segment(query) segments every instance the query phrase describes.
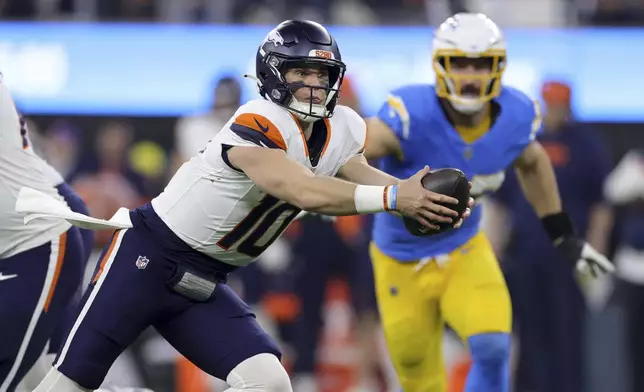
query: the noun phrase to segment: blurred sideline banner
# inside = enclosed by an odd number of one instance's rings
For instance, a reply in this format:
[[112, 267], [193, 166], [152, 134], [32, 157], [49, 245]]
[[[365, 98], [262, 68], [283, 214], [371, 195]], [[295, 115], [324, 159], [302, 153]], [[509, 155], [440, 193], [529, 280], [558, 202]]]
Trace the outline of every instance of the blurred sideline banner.
[[[204, 110], [208, 106], [214, 80], [220, 76], [253, 73], [256, 49], [269, 27], [59, 23], [0, 23], [0, 69], [4, 80], [13, 90], [21, 110], [29, 114], [124, 115], [137, 116], [176, 116]], [[644, 61], [644, 29], [510, 30], [506, 31], [508, 46], [508, 68], [504, 81], [538, 98], [541, 81], [549, 77], [570, 81], [574, 88], [574, 108], [579, 120], [598, 122], [644, 122], [644, 80], [639, 69]], [[428, 27], [334, 27], [330, 29], [338, 40], [350, 75], [356, 83], [365, 114], [373, 114], [391, 89], [406, 83], [433, 81], [430, 49], [432, 29]], [[257, 96], [254, 80], [242, 80], [246, 100]]]

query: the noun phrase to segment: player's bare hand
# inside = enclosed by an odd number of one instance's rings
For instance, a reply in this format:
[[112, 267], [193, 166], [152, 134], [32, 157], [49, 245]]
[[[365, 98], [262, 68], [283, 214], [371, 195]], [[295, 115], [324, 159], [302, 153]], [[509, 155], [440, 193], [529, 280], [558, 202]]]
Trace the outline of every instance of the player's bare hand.
[[440, 222], [451, 223], [458, 217], [458, 213], [452, 209], [436, 203], [454, 204], [458, 204], [458, 200], [451, 197], [426, 190], [422, 185], [421, 180], [430, 170], [427, 165], [413, 176], [406, 180], [400, 182], [398, 189], [396, 205], [396, 210], [404, 215], [417, 220], [425, 226], [437, 230], [441, 228], [432, 222]]
[[[465, 211], [461, 216], [457, 223], [452, 227], [456, 228], [460, 228], [462, 225], [464, 221], [464, 219], [466, 219], [470, 216], [471, 212], [471, 210], [474, 206], [475, 205], [475, 201], [471, 196], [468, 201], [467, 207]], [[469, 187], [471, 190], [472, 185], [471, 181], [470, 183], [469, 181]]]

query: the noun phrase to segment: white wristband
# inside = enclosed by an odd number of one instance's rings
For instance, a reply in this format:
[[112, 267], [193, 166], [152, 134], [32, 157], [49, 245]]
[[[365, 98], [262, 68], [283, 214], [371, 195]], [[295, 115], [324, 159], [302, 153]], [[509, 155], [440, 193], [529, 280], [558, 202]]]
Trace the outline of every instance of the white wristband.
[[397, 186], [378, 186], [358, 185], [355, 190], [354, 195], [354, 200], [356, 211], [360, 214], [369, 214], [387, 211], [394, 209], [396, 204], [396, 196]]

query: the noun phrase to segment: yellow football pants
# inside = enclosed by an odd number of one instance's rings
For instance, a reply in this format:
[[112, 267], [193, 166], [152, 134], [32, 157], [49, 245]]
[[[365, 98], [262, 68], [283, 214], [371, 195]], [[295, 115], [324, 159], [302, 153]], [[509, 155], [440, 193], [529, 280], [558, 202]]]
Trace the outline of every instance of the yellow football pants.
[[423, 266], [417, 262], [402, 263], [384, 254], [372, 242], [370, 250], [374, 271], [377, 298], [388, 349], [404, 392], [444, 392], [446, 388], [446, 376], [442, 353], [443, 326], [446, 321], [464, 341], [471, 336], [483, 333], [511, 332], [511, 304], [505, 281], [494, 253], [485, 235], [481, 231], [463, 246], [452, 252], [443, 264], [434, 259]]

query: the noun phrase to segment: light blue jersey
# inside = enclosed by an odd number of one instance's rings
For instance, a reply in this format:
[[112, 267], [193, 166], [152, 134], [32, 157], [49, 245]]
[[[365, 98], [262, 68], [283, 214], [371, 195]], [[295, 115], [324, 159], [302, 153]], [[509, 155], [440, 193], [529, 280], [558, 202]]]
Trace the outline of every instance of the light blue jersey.
[[[432, 169], [452, 167], [462, 170], [473, 183], [472, 196], [477, 197], [497, 190], [503, 181], [505, 171], [541, 131], [541, 117], [538, 104], [519, 90], [509, 87], [503, 87], [500, 94], [494, 101], [500, 106], [500, 110], [487, 133], [473, 143], [466, 143], [449, 121], [441, 106], [432, 84], [408, 85], [393, 91], [385, 104], [379, 110], [378, 117], [390, 127], [400, 141], [403, 157], [388, 156], [380, 159], [380, 169], [399, 178], [408, 178], [427, 164]], [[417, 237], [409, 234], [400, 218], [386, 213], [377, 214], [374, 221], [373, 240], [382, 252], [400, 261], [414, 261], [422, 258], [446, 254], [464, 244], [478, 232], [483, 208], [477, 205], [461, 228], [430, 237]]]

